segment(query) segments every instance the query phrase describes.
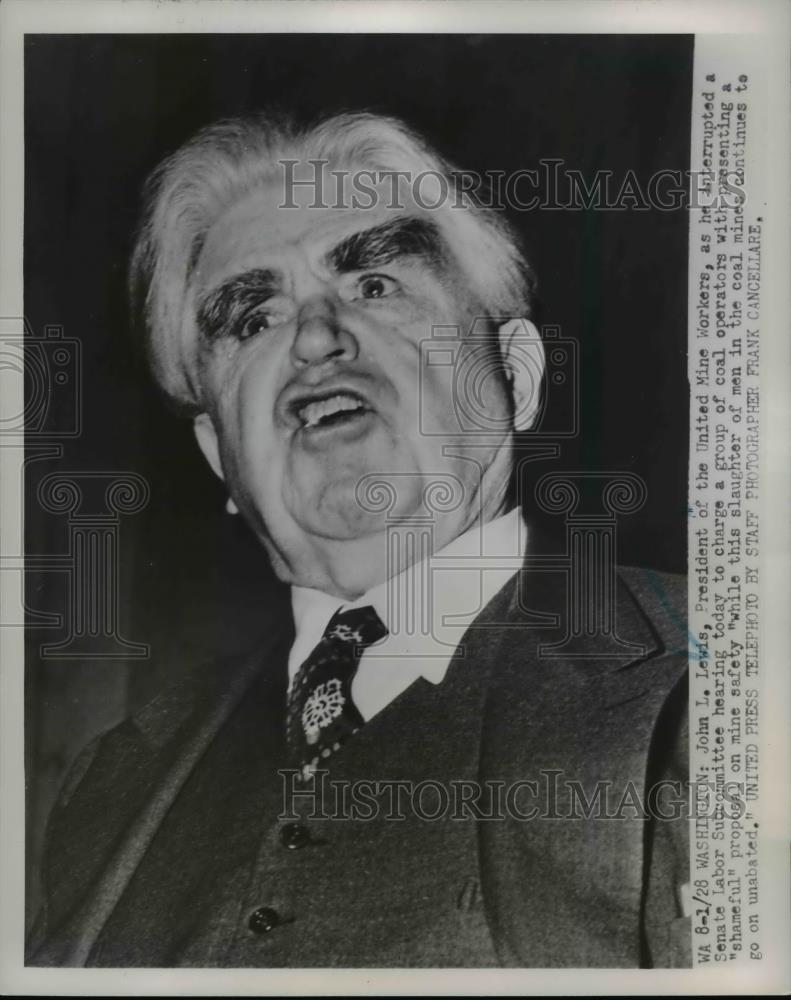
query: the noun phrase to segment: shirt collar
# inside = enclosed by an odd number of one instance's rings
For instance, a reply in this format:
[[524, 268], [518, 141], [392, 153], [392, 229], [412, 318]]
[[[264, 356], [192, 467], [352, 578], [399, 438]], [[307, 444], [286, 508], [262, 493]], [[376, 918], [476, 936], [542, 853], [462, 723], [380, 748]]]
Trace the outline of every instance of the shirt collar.
[[417, 658], [421, 664], [421, 675], [438, 684], [461, 637], [483, 608], [522, 565], [527, 542], [527, 530], [518, 507], [483, 525], [475, 525], [440, 550], [372, 588], [358, 599], [348, 602], [314, 589], [294, 586], [291, 594], [296, 636], [289, 662], [289, 672], [291, 676], [320, 640], [329, 620], [336, 611], [372, 605], [388, 630], [388, 636], [379, 644], [366, 651], [366, 657], [403, 658], [414, 663]]

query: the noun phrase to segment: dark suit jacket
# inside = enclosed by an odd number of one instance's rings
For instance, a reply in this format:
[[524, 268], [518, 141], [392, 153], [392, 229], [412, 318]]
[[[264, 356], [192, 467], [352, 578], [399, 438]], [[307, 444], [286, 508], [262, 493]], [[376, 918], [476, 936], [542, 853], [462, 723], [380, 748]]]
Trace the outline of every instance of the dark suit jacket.
[[[497, 595], [467, 631], [441, 685], [419, 680], [365, 726], [334, 758], [329, 776], [335, 783], [335, 811], [307, 796], [284, 802], [289, 779], [276, 771], [289, 764], [282, 737], [290, 623], [252, 655], [204, 668], [88, 747], [73, 768], [50, 820], [44, 874], [46, 906], [31, 937], [28, 962], [33, 965], [188, 966], [420, 966], [627, 967], [689, 964], [689, 925], [679, 908], [679, 889], [688, 879], [687, 820], [654, 820], [642, 812], [654, 781], [686, 778], [686, 588], [682, 579], [640, 570], [622, 570], [616, 594], [617, 648], [611, 635], [587, 636], [565, 647], [565, 589], [557, 573], [521, 573]], [[373, 817], [348, 819], [348, 808], [337, 806], [337, 789], [364, 780], [392, 788], [395, 781], [425, 782], [421, 816], [381, 807]], [[502, 788], [500, 808], [477, 804], [429, 819], [442, 788]], [[249, 929], [250, 914], [264, 906], [277, 923], [266, 935]], [[298, 821], [307, 833], [296, 850], [288, 846], [288, 824]], [[673, 794], [665, 789], [658, 799], [671, 816]]]

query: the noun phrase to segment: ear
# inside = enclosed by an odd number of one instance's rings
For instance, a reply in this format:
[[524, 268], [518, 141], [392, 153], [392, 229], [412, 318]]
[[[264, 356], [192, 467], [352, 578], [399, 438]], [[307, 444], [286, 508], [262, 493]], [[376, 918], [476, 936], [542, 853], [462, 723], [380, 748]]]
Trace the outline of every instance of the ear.
[[533, 425], [541, 408], [543, 379], [545, 368], [545, 355], [543, 343], [535, 325], [527, 319], [517, 318], [506, 322], [499, 326], [498, 333], [501, 355], [506, 368], [514, 405], [514, 429], [518, 431], [529, 430]]
[[[198, 445], [211, 468], [217, 477], [224, 481], [225, 479], [219, 452], [219, 447], [217, 434], [210, 416], [206, 413], [201, 413], [193, 420], [193, 429]], [[238, 513], [238, 509], [233, 500], [229, 497], [226, 506], [229, 513]]]

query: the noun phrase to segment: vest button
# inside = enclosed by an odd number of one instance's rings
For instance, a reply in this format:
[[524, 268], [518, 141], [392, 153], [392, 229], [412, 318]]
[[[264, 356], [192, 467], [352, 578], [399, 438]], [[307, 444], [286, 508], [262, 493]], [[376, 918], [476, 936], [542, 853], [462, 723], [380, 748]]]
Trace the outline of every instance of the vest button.
[[289, 823], [282, 827], [280, 831], [280, 840], [282, 845], [289, 850], [298, 850], [306, 846], [311, 842], [311, 838], [309, 830], [303, 825], [299, 823]]
[[263, 935], [268, 933], [280, 924], [280, 917], [276, 910], [266, 906], [262, 906], [252, 912], [248, 920], [248, 926], [251, 931], [259, 935]]

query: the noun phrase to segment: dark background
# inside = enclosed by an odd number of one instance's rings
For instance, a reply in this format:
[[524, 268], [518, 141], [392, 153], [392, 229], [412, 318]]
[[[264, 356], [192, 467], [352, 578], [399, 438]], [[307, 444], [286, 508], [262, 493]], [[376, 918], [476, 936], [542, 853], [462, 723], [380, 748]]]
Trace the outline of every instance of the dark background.
[[[61, 458], [29, 461], [27, 476], [27, 552], [44, 556], [67, 551], [66, 517], [45, 513], [35, 499], [40, 478], [53, 471], [136, 472], [149, 482], [152, 499], [142, 512], [122, 518], [119, 539], [120, 632], [128, 639], [149, 644], [151, 657], [135, 661], [69, 660], [40, 656], [40, 646], [65, 634], [35, 625], [34, 613], [64, 610], [68, 596], [64, 573], [28, 571], [27, 726], [31, 905], [36, 903], [35, 871], [44, 820], [65, 768], [83, 743], [149, 698], [168, 677], [205, 658], [247, 645], [287, 606], [287, 592], [273, 581], [261, 553], [239, 521], [222, 514], [225, 496], [194, 446], [190, 424], [176, 419], [150, 383], [130, 326], [124, 283], [143, 181], [150, 169], [203, 125], [216, 119], [275, 104], [308, 118], [325, 111], [364, 107], [404, 117], [463, 169], [511, 171], [538, 167], [538, 159], [556, 157], [591, 180], [598, 169], [621, 177], [631, 169], [644, 184], [656, 170], [688, 168], [692, 38], [668, 36], [424, 36], [310, 35], [34, 36], [26, 38], [25, 312], [34, 335], [54, 323], [82, 344], [81, 434], [65, 442]], [[687, 453], [686, 309], [687, 217], [683, 210], [555, 210], [512, 214], [526, 241], [540, 283], [539, 321], [580, 342], [580, 435], [563, 443], [560, 461], [534, 464], [536, 475], [552, 468], [637, 472], [650, 490], [644, 510], [621, 521], [618, 560], [675, 571], [685, 570]]]

